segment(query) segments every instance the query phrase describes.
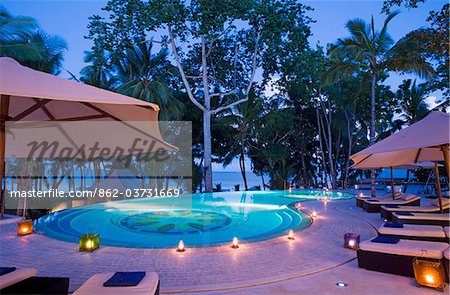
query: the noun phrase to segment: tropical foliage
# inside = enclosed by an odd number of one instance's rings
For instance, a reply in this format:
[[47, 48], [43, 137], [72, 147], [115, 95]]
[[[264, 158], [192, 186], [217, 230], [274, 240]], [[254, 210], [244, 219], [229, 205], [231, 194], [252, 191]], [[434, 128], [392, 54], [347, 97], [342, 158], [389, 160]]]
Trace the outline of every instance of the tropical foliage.
[[[357, 177], [367, 176], [365, 172], [351, 170], [350, 155], [424, 117], [432, 110], [446, 111], [449, 107], [448, 56], [448, 3], [439, 11], [429, 11], [428, 26], [414, 30], [396, 41], [388, 34], [396, 19], [395, 7], [402, 6], [413, 9], [427, 0], [385, 0], [382, 10], [387, 16], [380, 28], [371, 20], [354, 19], [347, 22], [347, 35], [324, 47], [309, 45], [311, 30], [310, 8], [294, 0], [268, 1], [245, 0], [241, 1], [109, 0], [101, 14], [90, 17], [88, 37], [94, 44], [85, 57], [86, 65], [79, 74], [81, 82], [128, 95], [161, 105], [161, 119], [193, 121], [193, 189], [197, 191], [212, 191], [211, 163], [215, 161], [225, 166], [238, 160], [245, 189], [250, 189], [246, 176], [249, 171], [261, 176], [265, 188], [285, 189], [294, 185], [300, 187], [349, 187]], [[29, 66], [55, 74], [61, 71], [65, 42], [43, 33], [32, 18], [11, 16], [3, 7], [0, 11], [0, 55], [12, 57]], [[385, 82], [393, 72], [409, 74], [396, 90]]]
[[29, 17], [15, 16], [11, 15], [4, 7], [0, 5], [0, 56], [5, 56], [12, 57], [23, 65], [42, 71], [57, 75], [61, 72], [64, 51], [68, 48], [66, 42], [57, 36], [51, 36], [40, 29], [35, 20]]

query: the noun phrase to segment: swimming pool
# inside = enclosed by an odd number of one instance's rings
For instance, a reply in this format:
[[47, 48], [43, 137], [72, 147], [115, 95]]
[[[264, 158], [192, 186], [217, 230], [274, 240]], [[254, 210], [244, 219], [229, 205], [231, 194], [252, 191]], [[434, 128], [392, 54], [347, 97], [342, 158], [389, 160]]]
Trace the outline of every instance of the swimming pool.
[[186, 195], [173, 198], [156, 198], [134, 199], [104, 203], [100, 203], [59, 211], [43, 216], [35, 222], [35, 231], [50, 237], [71, 242], [77, 242], [84, 233], [99, 233], [101, 245], [138, 248], [163, 248], [176, 246], [179, 240], [183, 240], [186, 246], [207, 246], [228, 243], [236, 236], [241, 240], [250, 242], [266, 239], [284, 234], [291, 229], [303, 229], [309, 226], [313, 220], [305, 213], [294, 208], [293, 203], [326, 198], [330, 200], [335, 199], [351, 198], [353, 196], [345, 193], [304, 190], [290, 192], [286, 191], [227, 192], [221, 193], [210, 193]]

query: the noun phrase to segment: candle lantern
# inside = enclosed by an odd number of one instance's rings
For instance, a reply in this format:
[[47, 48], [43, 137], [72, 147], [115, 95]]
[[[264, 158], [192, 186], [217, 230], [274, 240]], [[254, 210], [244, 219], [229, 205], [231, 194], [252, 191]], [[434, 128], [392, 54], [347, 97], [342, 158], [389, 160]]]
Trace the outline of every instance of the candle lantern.
[[359, 247], [360, 239], [360, 235], [352, 233], [348, 233], [344, 234], [344, 248], [352, 249], [353, 250], [357, 250]]
[[20, 237], [21, 236], [33, 233], [33, 224], [32, 220], [26, 219], [22, 220], [17, 223], [17, 233]]
[[288, 238], [290, 240], [294, 240], [295, 239], [294, 235], [293, 230], [289, 230], [288, 235], [287, 239]]
[[438, 260], [427, 259], [421, 258], [415, 258], [413, 261], [413, 267], [414, 271], [415, 279], [417, 286], [423, 286], [433, 288], [443, 292], [445, 284], [445, 278], [444, 267], [442, 261]]
[[184, 252], [185, 250], [185, 246], [183, 240], [180, 240], [178, 244], [177, 252]]
[[237, 237], [234, 237], [232, 242], [232, 246], [230, 246], [234, 249], [240, 248], [239, 247], [239, 241]]
[[95, 234], [86, 234], [82, 236], [79, 240], [79, 251], [82, 252], [91, 252], [95, 250], [99, 247], [99, 234], [97, 233], [93, 233]]

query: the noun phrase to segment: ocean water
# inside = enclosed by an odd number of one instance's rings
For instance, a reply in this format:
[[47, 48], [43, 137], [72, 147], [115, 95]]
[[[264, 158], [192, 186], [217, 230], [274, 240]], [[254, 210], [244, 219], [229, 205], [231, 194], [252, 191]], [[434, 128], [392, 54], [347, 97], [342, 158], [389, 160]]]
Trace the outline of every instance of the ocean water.
[[[216, 187], [216, 184], [221, 183], [223, 189], [228, 189], [234, 192], [234, 186], [238, 184], [240, 185], [240, 191], [244, 190], [244, 182], [242, 176], [240, 172], [213, 172], [213, 186]], [[247, 182], [248, 188], [255, 186], [261, 186], [261, 189], [263, 189], [261, 177], [256, 175], [250, 171], [246, 173], [247, 178]], [[269, 179], [266, 175], [264, 180], [267, 185]]]

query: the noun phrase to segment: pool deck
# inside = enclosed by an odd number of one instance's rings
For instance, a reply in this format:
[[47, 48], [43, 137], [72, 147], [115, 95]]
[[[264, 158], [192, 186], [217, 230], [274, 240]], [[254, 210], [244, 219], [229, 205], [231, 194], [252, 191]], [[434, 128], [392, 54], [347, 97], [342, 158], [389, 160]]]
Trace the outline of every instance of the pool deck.
[[[417, 294], [438, 293], [433, 290], [415, 287], [414, 279], [369, 271], [356, 267], [356, 251], [343, 248], [343, 235], [347, 232], [359, 233], [362, 240], [376, 236], [376, 228], [382, 224], [379, 214], [369, 214], [354, 206], [355, 200], [332, 200], [326, 203], [319, 201], [311, 201], [302, 203], [305, 212], [309, 213], [316, 209], [318, 215], [310, 227], [296, 233], [296, 239], [292, 241], [283, 236], [266, 241], [251, 243], [242, 243], [239, 249], [233, 249], [228, 245], [200, 248], [189, 248], [183, 253], [176, 252], [175, 248], [157, 249], [134, 249], [103, 246], [91, 253], [78, 252], [78, 245], [53, 239], [37, 234], [20, 237], [15, 234], [16, 226], [14, 222], [0, 224], [0, 260], [2, 266], [33, 267], [38, 269], [38, 276], [63, 276], [70, 277], [70, 291], [74, 291], [93, 274], [103, 272], [148, 270], [157, 272], [161, 281], [161, 293], [166, 294], [191, 293], [204, 294], [296, 294], [302, 292], [326, 294], [355, 294], [359, 293], [382, 294], [396, 294], [400, 293]], [[335, 286], [340, 281], [347, 283], [347, 288]]]

